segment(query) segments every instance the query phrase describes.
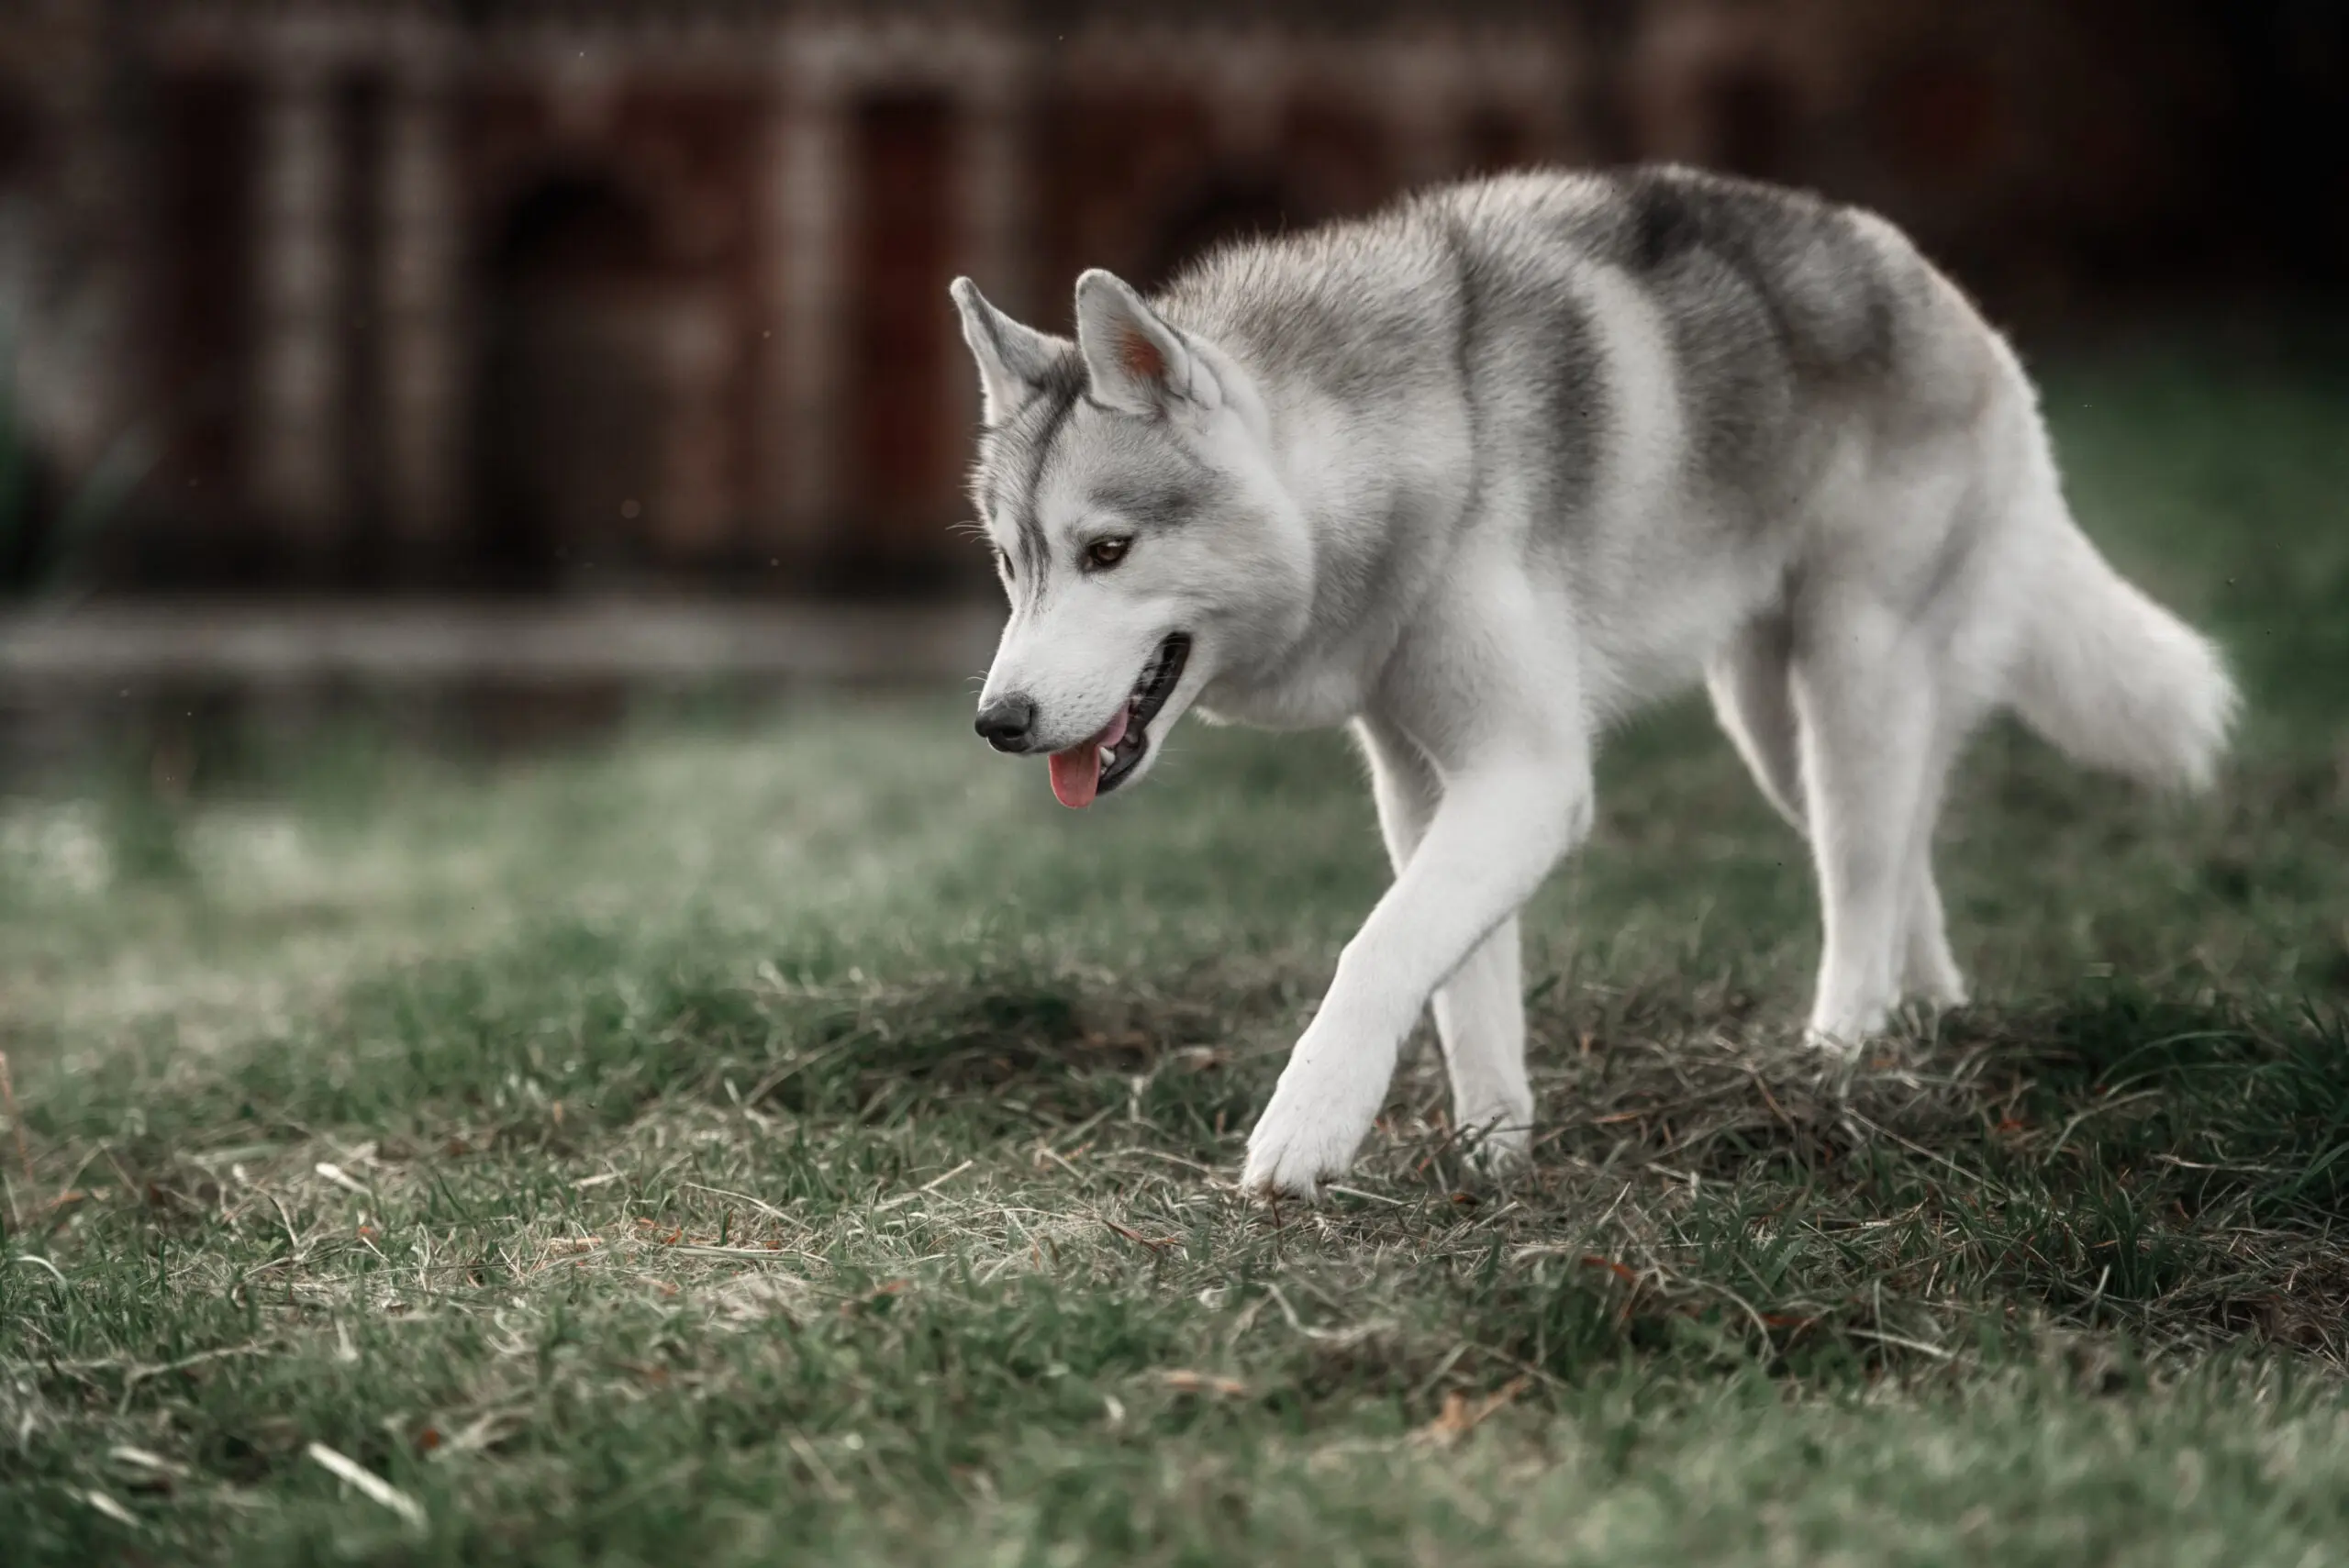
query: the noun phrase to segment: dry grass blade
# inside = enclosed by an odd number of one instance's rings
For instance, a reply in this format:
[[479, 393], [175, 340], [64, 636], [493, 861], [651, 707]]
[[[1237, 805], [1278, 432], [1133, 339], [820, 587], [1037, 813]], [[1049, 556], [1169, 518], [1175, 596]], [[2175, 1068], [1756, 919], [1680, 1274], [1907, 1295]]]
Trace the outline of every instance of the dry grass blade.
[[933, 1192], [947, 1182], [969, 1170], [975, 1162], [967, 1158], [956, 1166], [910, 1192], [903, 1194], [876, 1205], [876, 1212], [891, 1210]]
[[313, 1166], [316, 1173], [337, 1185], [362, 1196], [373, 1196], [371, 1189], [363, 1183], [350, 1174], [334, 1162], [319, 1162]]
[[1446, 1444], [1459, 1440], [1523, 1392], [1532, 1380], [1521, 1374], [1484, 1398], [1472, 1400], [1457, 1390], [1447, 1392], [1439, 1414], [1413, 1435], [1420, 1440]]
[[19, 1263], [45, 1269], [55, 1279], [59, 1285], [70, 1287], [70, 1283], [64, 1273], [49, 1259], [37, 1254], [26, 1253], [18, 1255], [15, 1261]]
[[306, 1447], [307, 1457], [360, 1491], [372, 1501], [399, 1516], [411, 1528], [420, 1531], [427, 1526], [427, 1517], [421, 1504], [335, 1449], [314, 1440]]
[[1178, 1237], [1151, 1238], [1118, 1221], [1103, 1217], [1103, 1223], [1109, 1230], [1125, 1240], [1147, 1250], [1154, 1255], [1163, 1255], [1170, 1250], [1179, 1248], [1181, 1244]]
[[1188, 1369], [1166, 1369], [1158, 1373], [1158, 1380], [1172, 1391], [1184, 1394], [1208, 1395], [1225, 1397], [1245, 1397], [1249, 1392], [1248, 1385], [1242, 1381], [1227, 1375], [1212, 1373]]

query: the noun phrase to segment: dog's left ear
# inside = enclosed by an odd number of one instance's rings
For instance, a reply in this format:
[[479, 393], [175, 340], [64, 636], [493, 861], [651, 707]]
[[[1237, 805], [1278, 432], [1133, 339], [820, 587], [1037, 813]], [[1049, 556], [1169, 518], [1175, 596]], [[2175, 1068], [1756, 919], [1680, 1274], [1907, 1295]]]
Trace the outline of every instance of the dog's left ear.
[[1211, 370], [1181, 333], [1152, 311], [1126, 284], [1107, 271], [1086, 271], [1077, 281], [1075, 297], [1077, 337], [1093, 399], [1109, 407], [1138, 416], [1162, 414], [1184, 405], [1212, 410], [1221, 403], [1221, 389]]

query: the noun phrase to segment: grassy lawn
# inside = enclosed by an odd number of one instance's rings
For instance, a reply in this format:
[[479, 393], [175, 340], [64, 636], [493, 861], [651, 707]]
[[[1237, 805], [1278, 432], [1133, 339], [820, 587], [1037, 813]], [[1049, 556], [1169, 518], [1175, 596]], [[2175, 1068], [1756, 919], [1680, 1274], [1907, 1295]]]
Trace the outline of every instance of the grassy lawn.
[[1186, 730], [1146, 788], [1082, 817], [1053, 806], [1040, 771], [987, 758], [952, 696], [813, 703], [749, 723], [666, 718], [588, 755], [467, 768], [342, 740], [239, 771], [180, 805], [120, 781], [0, 806], [0, 1024], [21, 1112], [0, 1143], [0, 1562], [869, 1562], [2312, 1563], [2349, 1553], [2349, 387], [2229, 361], [2136, 358], [2054, 374], [2049, 398], [2086, 523], [2132, 574], [2228, 639], [2255, 699], [2236, 769], [2209, 802], [2147, 801], [1999, 728], [1970, 758], [1945, 828], [1943, 884], [1981, 1004], [1885, 1046], [1838, 1095], [1792, 1046], [1817, 948], [1808, 869], [1693, 705], [1620, 735], [1604, 762], [1598, 835], [1533, 910], [1527, 962], [1545, 1131], [1533, 1170], [1497, 1187], [1471, 1178], [1449, 1139], [1431, 1050], [1408, 1066], [1356, 1175], [1319, 1209], [1265, 1213], [1230, 1190], [1246, 1127], [1384, 871], [1359, 767], [1338, 740]]

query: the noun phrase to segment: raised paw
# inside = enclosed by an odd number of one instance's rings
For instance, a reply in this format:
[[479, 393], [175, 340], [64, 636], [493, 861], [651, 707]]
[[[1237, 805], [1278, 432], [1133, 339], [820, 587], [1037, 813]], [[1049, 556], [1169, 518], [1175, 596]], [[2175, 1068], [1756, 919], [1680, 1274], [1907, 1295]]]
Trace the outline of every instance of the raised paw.
[[1304, 1060], [1293, 1060], [1251, 1135], [1241, 1181], [1247, 1190], [1266, 1195], [1314, 1198], [1325, 1180], [1343, 1174], [1373, 1124], [1386, 1087], [1384, 1078], [1308, 1067]]

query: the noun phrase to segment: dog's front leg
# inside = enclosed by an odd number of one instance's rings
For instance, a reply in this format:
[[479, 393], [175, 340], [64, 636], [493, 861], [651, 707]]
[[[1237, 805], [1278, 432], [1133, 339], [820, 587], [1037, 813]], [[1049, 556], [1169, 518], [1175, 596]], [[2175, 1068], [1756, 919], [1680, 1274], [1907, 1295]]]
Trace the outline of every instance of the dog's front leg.
[[[1453, 1090], [1454, 1126], [1475, 1140], [1475, 1152], [1488, 1166], [1505, 1165], [1526, 1148], [1535, 1108], [1524, 1065], [1525, 1022], [1519, 924], [1513, 916], [1503, 920], [1439, 987], [1432, 999], [1437, 1029]], [[1379, 819], [1396, 874], [1404, 872], [1442, 798], [1441, 782], [1419, 746], [1396, 727], [1368, 714], [1355, 727], [1370, 766]]]
[[1242, 1183], [1251, 1188], [1310, 1196], [1325, 1180], [1346, 1170], [1386, 1095], [1402, 1041], [1438, 986], [1532, 894], [1557, 861], [1587, 828], [1592, 810], [1588, 746], [1577, 722], [1563, 718], [1555, 722], [1524, 721], [1476, 749], [1445, 777], [1440, 803], [1414, 852], [1342, 956], [1318, 1015], [1298, 1041], [1251, 1140]]

